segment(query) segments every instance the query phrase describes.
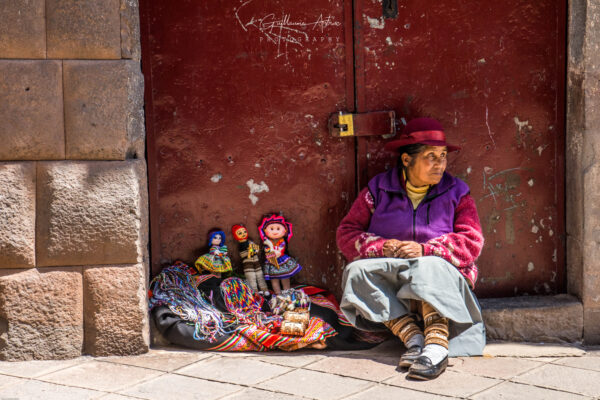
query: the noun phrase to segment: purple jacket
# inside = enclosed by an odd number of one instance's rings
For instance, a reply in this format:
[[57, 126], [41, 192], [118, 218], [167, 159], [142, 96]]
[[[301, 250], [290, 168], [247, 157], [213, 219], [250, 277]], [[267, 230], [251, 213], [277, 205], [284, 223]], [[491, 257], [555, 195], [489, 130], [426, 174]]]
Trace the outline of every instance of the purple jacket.
[[470, 190], [467, 184], [447, 173], [444, 174], [439, 184], [433, 186], [415, 210], [410, 199], [407, 195], [404, 183], [400, 179], [397, 167], [374, 177], [368, 184], [369, 190], [374, 199], [375, 209], [370, 221], [368, 231], [379, 236], [390, 239], [411, 240], [422, 244], [429, 240], [454, 231], [454, 216], [455, 210], [462, 197], [469, 194]]

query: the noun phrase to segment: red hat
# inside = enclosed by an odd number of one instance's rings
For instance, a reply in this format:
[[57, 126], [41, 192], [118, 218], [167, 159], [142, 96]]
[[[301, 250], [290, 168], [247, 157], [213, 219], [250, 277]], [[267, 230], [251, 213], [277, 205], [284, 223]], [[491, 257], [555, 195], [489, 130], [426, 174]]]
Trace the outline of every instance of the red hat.
[[430, 118], [417, 118], [409, 121], [398, 138], [385, 144], [385, 150], [391, 151], [395, 151], [404, 146], [415, 144], [423, 144], [433, 146], [446, 146], [449, 152], [460, 150], [459, 146], [452, 145], [446, 142], [445, 134], [442, 126], [437, 120]]
[[236, 232], [238, 229], [242, 228], [246, 229], [246, 227], [244, 225], [240, 224], [236, 224], [232, 226], [231, 231], [234, 238], [239, 241], [240, 239]]

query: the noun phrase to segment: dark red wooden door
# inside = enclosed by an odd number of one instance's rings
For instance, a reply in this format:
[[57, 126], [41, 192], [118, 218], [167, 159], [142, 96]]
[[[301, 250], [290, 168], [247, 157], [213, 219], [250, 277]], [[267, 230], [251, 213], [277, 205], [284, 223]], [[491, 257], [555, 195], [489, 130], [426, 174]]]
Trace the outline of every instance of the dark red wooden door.
[[151, 209], [152, 266], [156, 273], [162, 264], [181, 259], [190, 263], [204, 250], [207, 230], [216, 226], [228, 230], [233, 223], [245, 223], [256, 240], [256, 226], [265, 212], [281, 212], [293, 222], [295, 234], [289, 249], [305, 268], [299, 280], [339, 291], [342, 261], [335, 244], [335, 228], [352, 203], [356, 192], [373, 175], [395, 165], [395, 159], [382, 151], [383, 138], [332, 138], [327, 131], [327, 116], [339, 110], [352, 111], [395, 110], [399, 124], [414, 116], [431, 116], [443, 121], [450, 139], [464, 148], [451, 158], [449, 170], [469, 183], [477, 202], [487, 243], [480, 261], [481, 274], [477, 292], [483, 296], [556, 293], [564, 290], [564, 120], [565, 4], [557, 1], [525, 2], [398, 0], [398, 16], [384, 19], [383, 8], [390, 0], [296, 0], [179, 1], [176, 5], [160, 1], [142, 0], [143, 67], [147, 86], [146, 102]]
[[[289, 250], [304, 267], [299, 279], [323, 286], [337, 287], [340, 278], [341, 260], [335, 245], [335, 227], [347, 210], [355, 192], [355, 154], [353, 141], [329, 137], [326, 126], [328, 114], [353, 107], [352, 78], [352, 57], [346, 58], [345, 34], [351, 39], [351, 32], [345, 29], [344, 22], [351, 18], [351, 8], [342, 0], [326, 1], [308, 0], [180, 1], [176, 2], [142, 1], [144, 69], [147, 87], [149, 169], [151, 182], [152, 262], [155, 274], [164, 263], [180, 259], [191, 263], [206, 249], [207, 231], [214, 226], [229, 232], [232, 224], [245, 223], [252, 237], [258, 241], [257, 226], [265, 212], [281, 212], [294, 224], [294, 231]], [[232, 250], [236, 245], [228, 233], [227, 243]]]
[[[469, 183], [477, 204], [487, 244], [479, 262], [481, 272], [477, 292], [486, 296], [556, 293], [564, 289], [564, 144], [565, 2], [550, 0], [534, 2], [521, 0], [491, 1], [487, 0], [451, 1], [414, 0], [399, 1], [397, 18], [382, 18], [382, 3], [367, 0], [356, 2], [356, 98], [359, 111], [394, 109], [402, 120], [418, 116], [430, 116], [441, 120], [450, 139], [464, 148], [458, 155], [451, 155], [449, 170]], [[362, 181], [395, 163], [382, 149], [380, 138], [361, 139], [359, 154]]]

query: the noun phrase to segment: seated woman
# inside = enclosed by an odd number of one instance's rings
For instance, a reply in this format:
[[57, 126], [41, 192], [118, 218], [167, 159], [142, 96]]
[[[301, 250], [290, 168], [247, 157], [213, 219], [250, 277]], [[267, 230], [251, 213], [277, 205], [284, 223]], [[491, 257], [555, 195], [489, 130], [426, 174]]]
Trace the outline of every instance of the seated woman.
[[485, 331], [479, 305], [472, 291], [477, 278], [476, 260], [480, 253], [484, 242], [475, 204], [467, 184], [445, 172], [448, 152], [460, 149], [447, 143], [441, 123], [431, 118], [419, 118], [410, 121], [397, 139], [386, 144], [386, 150], [396, 151], [399, 155], [398, 167], [375, 176], [361, 192], [337, 230], [337, 244], [349, 263], [344, 272], [341, 309], [350, 321], [359, 328], [369, 330], [381, 330], [384, 325], [402, 340], [407, 350], [401, 357], [400, 367], [409, 367], [408, 377], [425, 380], [436, 378], [447, 368], [448, 356], [481, 355], [485, 344]]

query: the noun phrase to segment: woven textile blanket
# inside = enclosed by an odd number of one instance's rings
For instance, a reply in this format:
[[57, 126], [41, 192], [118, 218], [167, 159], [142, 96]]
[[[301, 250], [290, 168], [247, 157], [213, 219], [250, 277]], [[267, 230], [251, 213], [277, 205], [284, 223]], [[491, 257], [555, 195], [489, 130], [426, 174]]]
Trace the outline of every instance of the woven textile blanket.
[[151, 314], [156, 326], [165, 338], [174, 344], [196, 349], [222, 351], [263, 351], [276, 350], [293, 351], [303, 348], [326, 349], [362, 349], [370, 348], [386, 339], [388, 335], [357, 330], [350, 323], [342, 313], [335, 298], [326, 290], [310, 286], [297, 286], [296, 290], [301, 290], [309, 296], [311, 301], [309, 323], [303, 336], [284, 335], [279, 332], [281, 317], [271, 313], [265, 300], [258, 293], [254, 293], [240, 278], [220, 279], [213, 275], [198, 275], [195, 270], [180, 262], [164, 269], [152, 282], [149, 295]]

